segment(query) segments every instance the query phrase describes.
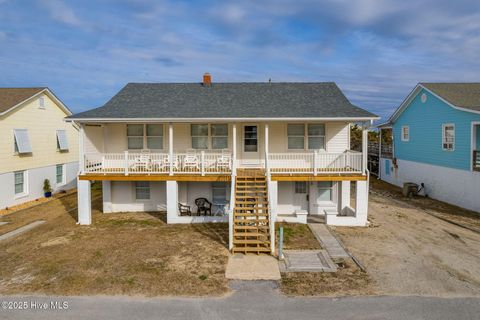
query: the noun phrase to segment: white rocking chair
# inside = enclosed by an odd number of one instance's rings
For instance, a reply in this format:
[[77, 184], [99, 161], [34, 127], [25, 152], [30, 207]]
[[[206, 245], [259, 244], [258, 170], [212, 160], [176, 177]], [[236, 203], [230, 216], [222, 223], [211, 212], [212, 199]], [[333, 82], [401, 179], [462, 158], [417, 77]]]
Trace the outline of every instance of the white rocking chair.
[[217, 159], [217, 167], [219, 170], [222, 169], [230, 170], [231, 168], [231, 157], [230, 153], [228, 149], [224, 149], [223, 148], [222, 153]]
[[183, 164], [184, 168], [194, 169], [198, 170], [200, 169], [199, 165], [199, 161], [195, 150], [191, 149], [189, 149], [184, 159], [184, 163]]

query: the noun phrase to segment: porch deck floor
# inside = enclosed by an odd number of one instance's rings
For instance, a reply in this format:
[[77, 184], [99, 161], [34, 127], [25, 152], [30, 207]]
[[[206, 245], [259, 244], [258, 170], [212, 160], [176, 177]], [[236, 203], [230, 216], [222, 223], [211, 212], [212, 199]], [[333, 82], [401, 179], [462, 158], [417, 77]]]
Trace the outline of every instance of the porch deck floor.
[[315, 223], [307, 223], [310, 229], [321, 245], [328, 253], [332, 258], [348, 258], [350, 257], [338, 241], [330, 232], [325, 224]]

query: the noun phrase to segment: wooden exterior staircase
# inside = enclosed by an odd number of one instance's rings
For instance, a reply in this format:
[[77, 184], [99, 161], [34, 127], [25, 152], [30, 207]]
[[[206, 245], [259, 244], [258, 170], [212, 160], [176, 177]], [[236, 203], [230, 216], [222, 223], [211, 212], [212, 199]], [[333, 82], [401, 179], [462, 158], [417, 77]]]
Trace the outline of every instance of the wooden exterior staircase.
[[271, 253], [270, 240], [270, 227], [268, 201], [267, 179], [265, 175], [265, 171], [261, 169], [238, 169], [235, 185], [235, 205], [233, 213], [233, 253]]

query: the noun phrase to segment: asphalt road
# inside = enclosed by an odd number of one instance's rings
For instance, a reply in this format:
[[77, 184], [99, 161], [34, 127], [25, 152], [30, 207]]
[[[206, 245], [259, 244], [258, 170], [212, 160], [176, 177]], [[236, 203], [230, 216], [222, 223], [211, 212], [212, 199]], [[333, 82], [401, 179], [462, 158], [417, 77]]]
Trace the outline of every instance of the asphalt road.
[[[255, 285], [239, 283], [233, 285], [237, 290], [231, 295], [221, 298], [154, 298], [97, 296], [93, 297], [40, 297], [28, 296], [0, 297], [1, 301], [11, 305], [11, 301], [20, 302], [26, 301], [28, 306], [26, 310], [5, 310], [3, 302], [0, 312], [0, 319], [123, 319], [127, 320], [142, 319], [255, 319], [275, 320], [280, 319], [296, 320], [303, 319], [383, 319], [393, 320], [398, 319], [456, 319], [477, 319], [480, 312], [480, 298], [444, 298], [422, 297], [362, 297], [340, 298], [290, 298], [282, 295], [272, 288], [272, 284], [266, 283]], [[68, 308], [61, 310], [52, 310], [49, 304], [53, 301], [62, 306], [63, 301], [68, 303]], [[45, 301], [48, 309], [40, 309]]]

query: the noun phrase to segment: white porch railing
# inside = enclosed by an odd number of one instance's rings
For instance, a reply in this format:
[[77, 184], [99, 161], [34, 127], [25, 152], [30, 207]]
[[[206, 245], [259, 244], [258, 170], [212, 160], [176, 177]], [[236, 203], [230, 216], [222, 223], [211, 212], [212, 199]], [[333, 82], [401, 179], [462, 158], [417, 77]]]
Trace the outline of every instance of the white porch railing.
[[362, 173], [362, 153], [353, 151], [348, 151], [341, 153], [314, 152], [306, 153], [268, 153], [268, 166], [271, 174], [311, 174], [315, 175], [325, 173]]
[[[231, 174], [234, 162], [230, 153], [222, 152], [203, 151], [182, 153], [174, 153], [171, 160], [168, 153], [143, 153], [126, 151], [122, 153], [90, 153], [85, 155], [83, 173], [112, 174], [191, 174], [207, 175], [212, 174]], [[342, 153], [313, 152], [297, 153], [267, 153], [266, 160], [262, 162], [269, 174], [310, 174], [314, 175], [328, 173], [362, 173], [362, 153], [353, 151], [347, 151]]]
[[134, 153], [126, 151], [123, 153], [93, 153], [85, 154], [85, 164], [84, 173], [115, 174], [196, 174], [204, 175], [209, 174], [231, 174], [232, 162], [231, 154], [210, 152], [184, 153], [174, 153], [171, 162], [169, 154], [165, 153]]

